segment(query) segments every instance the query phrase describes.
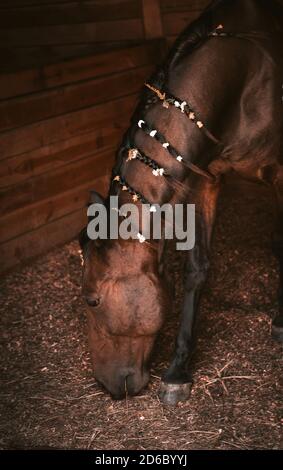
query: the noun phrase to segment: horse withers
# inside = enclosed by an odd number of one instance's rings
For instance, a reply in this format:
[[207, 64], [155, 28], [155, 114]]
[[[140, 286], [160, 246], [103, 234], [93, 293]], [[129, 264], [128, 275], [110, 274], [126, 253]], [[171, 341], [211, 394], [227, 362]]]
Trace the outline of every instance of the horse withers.
[[[200, 17], [182, 33], [163, 64], [149, 80], [118, 152], [106, 201], [96, 193], [92, 202], [101, 202], [110, 213], [109, 197], [118, 195], [120, 204], [133, 202], [141, 212], [144, 204], [196, 204], [196, 237], [194, 249], [184, 252], [186, 263], [184, 284], [185, 292], [174, 356], [162, 379], [160, 396], [164, 403], [174, 404], [188, 398], [192, 382], [190, 361], [195, 341], [195, 328], [201, 295], [209, 266], [209, 252], [218, 196], [222, 175], [232, 170], [249, 179], [262, 181], [270, 185], [276, 195], [278, 215], [272, 245], [280, 264], [280, 288], [279, 311], [272, 325], [272, 336], [283, 343], [283, 134], [282, 101], [283, 61], [281, 47], [283, 36], [283, 9], [276, 1], [256, 0], [219, 0], [213, 2]], [[95, 376], [116, 399], [137, 394], [149, 381], [150, 356], [167, 310], [171, 308], [171, 301], [162, 266], [165, 246], [164, 239], [139, 243], [144, 240], [89, 240], [84, 230], [81, 237], [84, 258], [83, 281], [83, 295], [88, 305], [89, 337]]]

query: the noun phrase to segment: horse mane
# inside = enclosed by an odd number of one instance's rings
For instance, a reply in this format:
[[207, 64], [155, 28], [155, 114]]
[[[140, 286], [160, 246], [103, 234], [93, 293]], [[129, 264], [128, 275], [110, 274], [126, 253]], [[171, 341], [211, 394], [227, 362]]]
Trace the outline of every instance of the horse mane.
[[[200, 46], [205, 39], [207, 34], [212, 28], [212, 11], [225, 1], [225, 2], [234, 0], [213, 0], [203, 12], [196, 20], [189, 24], [187, 28], [180, 34], [163, 62], [154, 72], [149, 79], [149, 83], [162, 90], [166, 85], [169, 69], [187, 55]], [[123, 160], [123, 156], [125, 149], [129, 148], [131, 145], [134, 130], [137, 120], [141, 118], [146, 110], [154, 101], [154, 99], [150, 90], [144, 88], [141, 93], [140, 99], [131, 119], [132, 125], [124, 135], [121, 146], [118, 150], [115, 165], [113, 169], [113, 174], [119, 172]]]
[[[206, 8], [197, 19], [190, 23], [177, 38], [174, 44], [163, 62], [155, 71], [149, 79], [149, 82], [157, 88], [162, 89], [166, 84], [169, 70], [185, 57], [201, 46], [206, 39], [208, 33], [213, 29], [213, 13], [215, 9], [222, 4], [227, 4], [236, 0], [213, 0]], [[149, 90], [144, 89], [141, 94], [141, 98], [133, 117], [135, 120], [136, 114], [142, 115], [148, 104], [151, 104], [152, 94]]]
[[[165, 84], [169, 69], [171, 68], [196, 49], [200, 47], [207, 38], [207, 34], [212, 31], [215, 26], [213, 19], [213, 14], [218, 7], [235, 3], [238, 0], [213, 0], [204, 10], [198, 18], [192, 22], [180, 33], [164, 61], [163, 62], [150, 78], [150, 82], [156, 87], [162, 88]], [[261, 6], [268, 7], [273, 17], [282, 17], [283, 13], [282, 5], [276, 0], [257, 0], [257, 5]], [[142, 95], [142, 102], [147, 96], [148, 94], [146, 90]], [[256, 0], [249, 0], [254, 3]]]
[[191, 53], [197, 48], [201, 45], [206, 38], [207, 34], [212, 30], [213, 26], [213, 13], [216, 8], [225, 2], [226, 4], [234, 0], [213, 0], [207, 7], [198, 18], [188, 25], [178, 37], [175, 42], [166, 60], [166, 66], [167, 68], [171, 67], [181, 60], [185, 56]]
[[[187, 28], [180, 34], [163, 62], [154, 72], [148, 80], [153, 85], [157, 88], [162, 89], [166, 86], [169, 69], [186, 55], [191, 53], [195, 49], [200, 46], [205, 39], [207, 34], [212, 29], [212, 11], [224, 2], [234, 0], [213, 0], [203, 12], [196, 20], [189, 24]], [[150, 105], [157, 100], [152, 96], [152, 92], [146, 88], [143, 88], [139, 101], [131, 119], [131, 125], [124, 135], [121, 145], [117, 151], [115, 163], [112, 172], [112, 177], [119, 173], [123, 162], [123, 158], [125, 151], [133, 145], [133, 139], [135, 132], [137, 120], [141, 118]], [[109, 192], [110, 193], [112, 184], [110, 185]]]
[[[163, 72], [167, 70], [174, 65], [175, 65], [186, 56], [193, 52], [196, 48], [200, 47], [207, 38], [207, 34], [216, 26], [213, 21], [213, 14], [217, 8], [225, 5], [225, 7], [238, 1], [239, 0], [213, 0], [204, 10], [198, 18], [189, 24], [177, 38], [172, 48], [161, 67], [163, 68]], [[283, 13], [282, 4], [277, 1], [279, 0], [256, 0], [258, 6], [268, 7], [273, 17], [282, 17]], [[153, 75], [152, 79], [157, 78], [157, 86], [160, 79], [157, 71], [157, 75]], [[255, 3], [255, 0], [250, 0], [251, 3]]]

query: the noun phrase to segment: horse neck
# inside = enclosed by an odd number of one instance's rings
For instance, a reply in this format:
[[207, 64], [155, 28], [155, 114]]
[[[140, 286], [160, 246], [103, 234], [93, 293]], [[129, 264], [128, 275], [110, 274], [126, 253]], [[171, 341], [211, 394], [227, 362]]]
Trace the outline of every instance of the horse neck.
[[[189, 120], [187, 116], [174, 106], [163, 107], [162, 102], [158, 100], [153, 104], [148, 103], [155, 97], [146, 95], [146, 101], [139, 105], [133, 117], [133, 123], [121, 148], [114, 171], [119, 173], [128, 184], [151, 204], [157, 204], [190, 202], [189, 193], [190, 179], [201, 178], [203, 176], [197, 176], [168, 152], [156, 138], [152, 138], [144, 129], [137, 126], [142, 118], [153, 130], [158, 130], [183, 158], [185, 162], [190, 162], [205, 171], [214, 160], [220, 156], [221, 149], [206, 136], [204, 132]], [[209, 40], [186, 57], [179, 60], [172, 60], [165, 72], [164, 87], [177, 97], [190, 103], [210, 131], [218, 137], [222, 137], [223, 129], [229, 127], [227, 116], [231, 108], [235, 107], [236, 93], [240, 94], [245, 84], [248, 68], [247, 64], [250, 57], [250, 49], [244, 42], [220, 40]], [[158, 175], [154, 175], [151, 168], [137, 159], [128, 159], [128, 152], [129, 148], [139, 149], [142, 153], [155, 161], [162, 168], [166, 171], [170, 178]], [[119, 193], [121, 203], [132, 201], [130, 194], [114, 183], [111, 187], [110, 193]], [[233, 103], [231, 99], [231, 87], [233, 91]]]
[[[216, 151], [216, 146], [196, 125], [191, 123], [186, 115], [173, 106], [165, 108], [160, 101], [135, 113], [133, 120], [133, 125], [128, 133], [127, 138], [120, 150], [120, 155], [115, 169], [137, 192], [142, 194], [151, 203], [160, 205], [174, 201], [178, 203], [183, 201], [189, 173], [186, 163], [190, 162], [205, 170], [212, 157], [212, 153]], [[174, 94], [187, 100], [190, 95], [190, 88], [192, 81], [188, 79], [188, 73], [182, 73], [181, 80], [175, 83], [174, 73], [171, 73], [173, 79], [169, 81], [168, 88], [173, 90]], [[168, 177], [160, 176], [144, 163], [138, 160], [131, 160], [127, 159], [129, 148], [137, 149], [154, 161], [167, 173]], [[142, 118], [153, 132], [157, 132], [178, 152], [174, 155], [163, 145], [158, 136], [154, 138], [137, 126]], [[121, 192], [122, 200], [128, 201], [128, 195]], [[176, 155], [181, 156], [184, 161], [179, 161]]]

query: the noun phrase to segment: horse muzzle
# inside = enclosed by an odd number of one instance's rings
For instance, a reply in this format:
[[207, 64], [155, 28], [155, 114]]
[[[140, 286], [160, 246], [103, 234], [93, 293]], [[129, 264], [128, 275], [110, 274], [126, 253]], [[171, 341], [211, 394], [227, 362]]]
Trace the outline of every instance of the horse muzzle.
[[125, 369], [115, 372], [117, 373], [112, 373], [110, 377], [104, 374], [100, 374], [99, 372], [95, 372], [95, 377], [99, 383], [101, 383], [111, 395], [113, 399], [118, 400], [124, 399], [127, 395], [132, 396], [136, 395], [148, 384], [149, 380], [149, 372], [144, 370]]

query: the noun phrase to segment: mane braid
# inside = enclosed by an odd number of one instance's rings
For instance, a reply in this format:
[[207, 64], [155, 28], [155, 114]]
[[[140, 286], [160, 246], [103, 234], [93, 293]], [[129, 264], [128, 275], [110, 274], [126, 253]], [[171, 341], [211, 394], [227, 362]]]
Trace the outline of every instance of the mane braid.
[[[148, 81], [156, 90], [167, 90], [166, 84], [168, 80], [169, 70], [186, 55], [191, 52], [196, 48], [205, 40], [207, 40], [209, 32], [213, 31], [212, 24], [212, 17], [211, 13], [215, 7], [219, 5], [224, 0], [217, 0], [212, 2], [200, 17], [186, 28], [184, 32], [180, 35], [172, 49], [163, 62], [152, 75]], [[151, 106], [163, 98], [164, 91], [160, 91], [160, 95], [154, 94], [152, 90], [145, 87], [142, 90], [138, 104], [131, 118], [131, 125], [124, 135], [121, 146], [118, 150], [114, 166], [112, 170], [112, 183], [109, 189], [109, 196], [113, 187], [113, 178], [120, 174], [123, 165], [125, 161], [125, 152], [131, 148], [135, 148], [135, 143], [136, 124]], [[202, 175], [214, 180], [214, 176], [200, 169], [191, 163], [185, 162], [182, 158], [182, 163], [184, 167]], [[176, 181], [173, 177], [166, 177], [167, 183], [175, 189], [180, 189], [184, 190], [184, 184]], [[172, 146], [170, 146], [173, 156], [178, 157], [177, 152]]]
[[141, 150], [135, 149], [128, 149], [128, 157], [126, 162], [136, 159], [147, 166], [152, 169], [152, 173], [156, 176], [160, 176], [165, 178], [168, 185], [175, 191], [183, 191], [187, 189], [187, 186], [176, 178], [168, 173], [167, 169], [162, 167], [153, 159], [144, 154]]
[[[164, 100], [164, 93], [168, 93], [167, 86], [169, 71], [181, 60], [208, 39], [210, 34], [216, 31], [213, 27], [213, 13], [216, 8], [224, 2], [224, 0], [214, 0], [206, 9], [199, 18], [189, 25], [177, 39], [173, 47], [163, 62], [152, 75], [149, 79], [150, 87], [143, 88], [140, 97], [140, 99], [131, 119], [131, 125], [124, 135], [121, 146], [118, 150], [114, 166], [112, 170], [112, 183], [109, 189], [109, 196], [113, 188], [113, 179], [120, 174], [125, 161], [125, 152], [132, 148], [135, 148], [135, 140], [136, 126], [149, 108], [160, 100]], [[178, 152], [170, 144], [167, 149], [171, 155], [180, 161], [185, 168], [215, 181], [215, 176], [178, 156]], [[167, 183], [175, 189], [180, 189], [184, 190], [184, 184], [175, 180], [169, 174], [166, 178]], [[211, 140], [216, 144], [221, 144], [209, 131], [203, 124], [202, 120], [196, 120], [195, 123], [200, 126]], [[159, 132], [158, 139], [162, 145], [167, 144], [165, 139]], [[169, 101], [174, 104], [175, 95], [171, 95]], [[234, 0], [225, 0], [226, 3]], [[194, 114], [192, 108], [190, 114]], [[189, 106], [186, 110], [190, 111]]]
[[[186, 56], [201, 45], [207, 39], [208, 35], [213, 29], [213, 21], [212, 14], [215, 8], [216, 8], [225, 1], [223, 0], [215, 0], [211, 2], [198, 19], [193, 22], [180, 34], [172, 48], [165, 59], [161, 64], [149, 78], [148, 81], [154, 87], [161, 90], [166, 89], [169, 71], [173, 67], [185, 56]], [[150, 106], [158, 102], [159, 98], [152, 93], [149, 89], [143, 88], [141, 92], [139, 101], [133, 114], [131, 120], [131, 126], [124, 135], [121, 146], [118, 150], [115, 166], [113, 170], [113, 175], [117, 174], [121, 168], [123, 161], [123, 156], [125, 149], [134, 147], [134, 135], [136, 128], [136, 123], [145, 113]], [[225, 0], [226, 2], [232, 0]]]

